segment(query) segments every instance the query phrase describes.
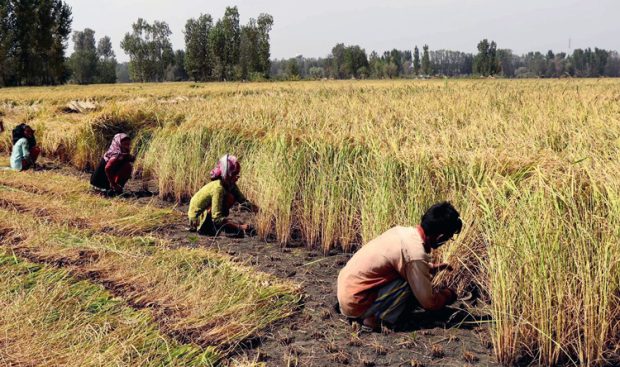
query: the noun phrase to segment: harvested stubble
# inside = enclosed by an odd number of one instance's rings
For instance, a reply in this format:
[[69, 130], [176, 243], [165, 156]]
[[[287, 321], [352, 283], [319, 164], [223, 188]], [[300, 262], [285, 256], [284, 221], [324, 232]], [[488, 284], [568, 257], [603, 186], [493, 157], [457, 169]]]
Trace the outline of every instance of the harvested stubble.
[[221, 358], [215, 348], [203, 348], [189, 344], [180, 344], [161, 333], [148, 310], [135, 310], [113, 296], [102, 287], [89, 282], [76, 280], [66, 271], [19, 260], [4, 249], [0, 250], [0, 364], [4, 366], [85, 366], [212, 366]]
[[[620, 208], [618, 202], [620, 163], [620, 83], [614, 80], [527, 81], [330, 82], [315, 83], [118, 86], [103, 88], [28, 89], [0, 91], [7, 104], [5, 120], [10, 124], [25, 116], [42, 127], [50, 119], [57, 121], [57, 106], [85, 96], [102, 104], [101, 111], [84, 114], [75, 135], [64, 142], [92, 141], [84, 127], [118, 124], [136, 132], [145, 127], [148, 133], [140, 135], [140, 168], [157, 176], [162, 195], [185, 199], [204, 183], [209, 169], [218, 156], [228, 151], [241, 155], [244, 168], [240, 185], [262, 208], [258, 218], [262, 235], [275, 234], [282, 245], [298, 233], [309, 245], [322, 247], [326, 251], [339, 244], [346, 250], [371, 238], [392, 225], [416, 223], [423, 209], [438, 199], [450, 199], [461, 211], [468, 228], [444, 253], [445, 258], [458, 263], [456, 276], [438, 280], [466, 289], [472, 280], [491, 297], [495, 351], [501, 362], [511, 363], [525, 354], [547, 365], [573, 360], [583, 364], [605, 364], [607, 354], [614, 353], [614, 337], [619, 335], [618, 323]], [[72, 151], [59, 145], [61, 132], [47, 129], [41, 140], [47, 154]], [[96, 154], [73, 150], [74, 156], [63, 158], [82, 166], [105, 148], [85, 145]], [[162, 104], [172, 96], [184, 96], [188, 99]]]
[[[171, 223], [169, 210], [129, 204], [119, 200], [108, 200], [89, 194], [79, 186], [67, 185], [77, 178], [51, 173], [22, 173], [5, 172], [0, 175], [2, 194], [0, 216], [1, 245], [30, 260], [66, 268], [75, 276], [105, 285], [110, 291], [124, 299], [134, 307], [151, 309], [162, 331], [180, 341], [189, 342], [225, 353], [270, 324], [292, 314], [300, 299], [295, 285], [250, 270], [242, 265], [234, 263], [227, 257], [208, 250], [175, 248], [167, 241], [148, 236], [151, 230]], [[82, 210], [74, 206], [82, 202]]]
[[97, 195], [89, 194], [89, 184], [80, 178], [45, 171], [29, 173], [25, 175], [15, 171], [7, 171], [0, 173], [0, 206], [9, 207], [22, 212], [29, 212], [38, 217], [84, 229], [89, 229], [96, 232], [110, 232], [119, 235], [129, 235], [142, 234], [166, 228], [178, 223], [181, 216], [177, 211], [138, 204], [116, 199], [111, 200]]

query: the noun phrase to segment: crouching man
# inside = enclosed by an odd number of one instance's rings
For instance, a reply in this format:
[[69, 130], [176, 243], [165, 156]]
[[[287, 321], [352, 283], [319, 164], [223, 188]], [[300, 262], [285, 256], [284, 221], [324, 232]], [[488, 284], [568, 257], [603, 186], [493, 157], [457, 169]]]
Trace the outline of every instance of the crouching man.
[[376, 329], [381, 325], [389, 327], [397, 327], [396, 322], [405, 309], [417, 304], [427, 310], [438, 310], [456, 300], [456, 293], [450, 289], [432, 290], [431, 275], [450, 266], [446, 264], [431, 264], [431, 251], [439, 247], [461, 231], [462, 222], [456, 209], [449, 202], [442, 202], [434, 205], [425, 212], [418, 227], [395, 227], [387, 231], [364, 246], [353, 256], [339, 273], [337, 285], [337, 294], [340, 311], [349, 318], [356, 319], [371, 328]]

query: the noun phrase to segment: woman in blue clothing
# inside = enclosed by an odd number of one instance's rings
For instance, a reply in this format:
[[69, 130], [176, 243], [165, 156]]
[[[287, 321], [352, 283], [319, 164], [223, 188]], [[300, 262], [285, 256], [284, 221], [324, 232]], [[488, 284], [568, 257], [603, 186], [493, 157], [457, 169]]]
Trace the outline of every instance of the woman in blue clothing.
[[14, 134], [13, 147], [10, 162], [11, 168], [18, 171], [22, 171], [34, 167], [36, 161], [40, 153], [40, 149], [36, 145], [36, 141], [34, 137], [34, 130], [28, 125], [23, 124], [18, 126], [16, 130], [17, 134]]

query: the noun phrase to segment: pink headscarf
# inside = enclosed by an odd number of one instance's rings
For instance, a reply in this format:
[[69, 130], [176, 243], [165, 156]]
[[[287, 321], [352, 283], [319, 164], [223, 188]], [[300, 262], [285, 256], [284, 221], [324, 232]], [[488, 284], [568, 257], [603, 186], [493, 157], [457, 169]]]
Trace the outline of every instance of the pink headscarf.
[[227, 154], [222, 156], [214, 168], [210, 173], [211, 180], [223, 179], [222, 180], [227, 182], [233, 177], [239, 174], [241, 168], [239, 163], [237, 157]]
[[114, 137], [110, 146], [106, 153], [104, 154], [103, 159], [107, 162], [113, 158], [122, 159], [128, 156], [130, 156], [129, 152], [123, 152], [121, 146], [121, 142], [125, 139], [130, 137], [124, 133], [117, 133]]

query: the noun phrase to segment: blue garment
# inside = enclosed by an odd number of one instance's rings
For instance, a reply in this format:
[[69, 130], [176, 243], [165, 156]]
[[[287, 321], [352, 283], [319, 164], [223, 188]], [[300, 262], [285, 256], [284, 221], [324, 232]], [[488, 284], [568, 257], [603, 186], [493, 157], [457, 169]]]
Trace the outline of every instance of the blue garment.
[[30, 160], [30, 151], [28, 141], [24, 136], [16, 142], [13, 147], [11, 156], [10, 160], [11, 168], [20, 172], [23, 168], [22, 163], [23, 160]]

